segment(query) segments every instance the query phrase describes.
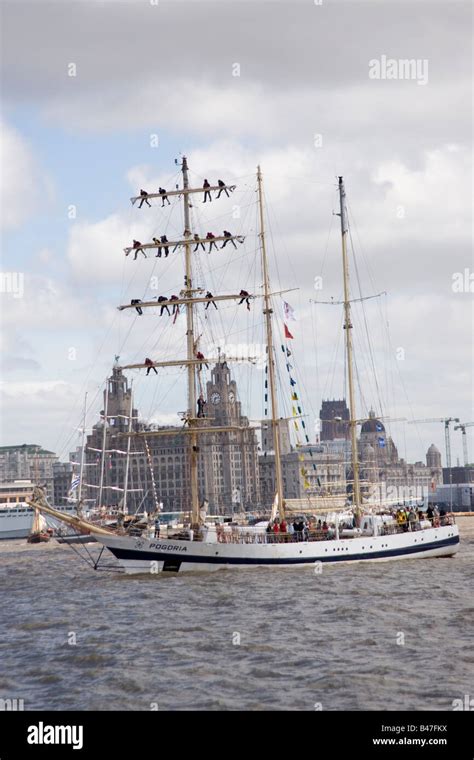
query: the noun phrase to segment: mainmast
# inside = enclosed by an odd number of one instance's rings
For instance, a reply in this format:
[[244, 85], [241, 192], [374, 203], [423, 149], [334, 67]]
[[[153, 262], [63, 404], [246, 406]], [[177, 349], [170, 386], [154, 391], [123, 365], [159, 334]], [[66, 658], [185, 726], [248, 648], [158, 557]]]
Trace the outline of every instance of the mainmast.
[[353, 476], [353, 503], [359, 509], [361, 505], [358, 452], [357, 443], [357, 423], [355, 405], [354, 380], [353, 373], [353, 357], [352, 330], [349, 282], [349, 271], [347, 251], [347, 236], [348, 232], [346, 198], [343, 177], [339, 176], [339, 183], [340, 212], [341, 224], [344, 291], [344, 325], [346, 344], [349, 397], [351, 448], [351, 452]]
[[263, 202], [262, 177], [260, 166], [257, 166], [258, 197], [260, 228], [259, 236], [261, 243], [264, 297], [264, 308], [263, 313], [265, 317], [267, 342], [268, 370], [271, 406], [271, 417], [275, 462], [276, 484], [276, 491], [280, 519], [284, 519], [283, 484], [280, 454], [280, 442], [275, 374], [275, 365], [273, 347], [272, 324], [272, 314], [270, 288], [267, 258], [266, 253]]
[[[184, 295], [188, 300], [185, 305], [186, 311], [187, 328], [186, 332], [187, 340], [187, 358], [189, 363], [187, 367], [188, 389], [188, 405], [187, 416], [190, 427], [194, 429], [197, 403], [196, 396], [195, 360], [196, 349], [195, 345], [192, 264], [190, 208], [189, 196], [187, 192], [183, 193], [184, 204], [184, 224], [185, 250], [185, 272]], [[198, 524], [199, 520], [198, 473], [198, 466], [197, 455], [198, 449], [196, 432], [192, 429], [190, 445], [190, 460], [192, 525]], [[187, 158], [183, 156], [182, 163], [183, 189], [188, 191], [189, 185]]]

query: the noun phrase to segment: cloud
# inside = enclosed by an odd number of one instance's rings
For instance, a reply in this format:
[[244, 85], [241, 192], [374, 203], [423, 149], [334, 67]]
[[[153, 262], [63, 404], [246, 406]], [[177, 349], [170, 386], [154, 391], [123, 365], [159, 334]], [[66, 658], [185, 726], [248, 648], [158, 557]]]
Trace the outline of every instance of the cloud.
[[50, 181], [41, 170], [34, 156], [33, 149], [17, 130], [8, 125], [4, 121], [0, 121], [0, 164], [2, 168], [0, 190], [0, 227], [5, 228], [14, 228], [19, 226], [41, 207], [45, 199], [52, 197], [52, 186]]

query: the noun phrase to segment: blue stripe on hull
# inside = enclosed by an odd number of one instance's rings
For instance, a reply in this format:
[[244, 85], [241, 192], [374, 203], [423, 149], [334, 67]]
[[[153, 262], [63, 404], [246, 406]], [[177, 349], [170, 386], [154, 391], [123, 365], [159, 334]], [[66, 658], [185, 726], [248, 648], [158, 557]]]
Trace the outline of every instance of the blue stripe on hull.
[[459, 536], [454, 536], [449, 538], [423, 545], [404, 547], [396, 549], [361, 554], [289, 558], [244, 558], [215, 556], [202, 556], [154, 552], [108, 547], [118, 560], [165, 561], [175, 559], [182, 563], [192, 563], [234, 565], [284, 565], [307, 564], [315, 562], [328, 562], [349, 561], [370, 560], [408, 555], [451, 546], [457, 546], [459, 542]]

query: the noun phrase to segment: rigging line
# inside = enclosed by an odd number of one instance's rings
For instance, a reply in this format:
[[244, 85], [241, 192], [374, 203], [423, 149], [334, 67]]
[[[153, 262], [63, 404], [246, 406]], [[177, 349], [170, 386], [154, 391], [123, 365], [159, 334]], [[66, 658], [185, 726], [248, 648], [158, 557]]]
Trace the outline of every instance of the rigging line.
[[334, 380], [336, 369], [338, 363], [337, 360], [340, 350], [341, 339], [343, 334], [343, 328], [344, 314], [341, 308], [338, 331], [337, 332], [337, 339], [335, 343], [332, 360], [330, 366], [332, 369], [332, 374], [331, 379], [329, 374], [330, 370], [328, 366], [328, 372], [323, 389], [322, 399], [327, 396], [329, 399], [330, 392], [333, 392], [334, 386]]
[[[360, 301], [366, 334], [369, 353], [372, 370], [374, 374], [374, 378], [377, 396], [381, 412], [383, 412], [383, 408], [381, 395], [375, 363], [372, 348], [368, 326], [364, 301]], [[352, 257], [354, 264], [359, 291], [361, 298], [363, 294], [362, 291], [361, 282], [359, 272], [351, 230], [351, 226], [349, 224], [349, 235], [351, 247]]]
[[[92, 373], [95, 368], [95, 363], [94, 360], [91, 364], [88, 372], [71, 404], [71, 409], [62, 426], [56, 440], [55, 450], [62, 450], [61, 441], [64, 434], [66, 426], [70, 427], [73, 415], [77, 413], [76, 410], [78, 404], [83, 397]], [[114, 316], [111, 323], [106, 330], [103, 340], [96, 354], [96, 357], [103, 355], [103, 350], [110, 333], [115, 325], [118, 314]]]

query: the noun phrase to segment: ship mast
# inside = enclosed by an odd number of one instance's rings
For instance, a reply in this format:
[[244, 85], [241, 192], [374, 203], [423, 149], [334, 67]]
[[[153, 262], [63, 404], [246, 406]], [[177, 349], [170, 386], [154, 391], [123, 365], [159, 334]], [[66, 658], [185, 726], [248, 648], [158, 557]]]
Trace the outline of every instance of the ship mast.
[[347, 236], [348, 232], [346, 198], [343, 177], [339, 175], [339, 191], [342, 246], [342, 253], [344, 288], [344, 325], [346, 345], [349, 395], [351, 450], [353, 477], [353, 504], [359, 509], [361, 505], [357, 440], [357, 423], [355, 405], [353, 366], [353, 357], [352, 330], [349, 281], [349, 269], [347, 251]]
[[82, 495], [82, 486], [84, 466], [85, 450], [85, 443], [86, 423], [87, 401], [87, 397], [88, 395], [87, 392], [85, 394], [83, 420], [81, 442], [81, 452], [80, 467], [79, 478], [78, 495], [78, 499], [77, 503], [80, 510]]
[[262, 179], [261, 166], [257, 166], [258, 197], [260, 230], [259, 234], [261, 245], [264, 297], [264, 308], [263, 313], [265, 317], [267, 342], [268, 370], [271, 406], [271, 420], [274, 450], [276, 482], [276, 492], [280, 519], [284, 518], [285, 513], [283, 501], [283, 484], [280, 453], [280, 442], [276, 388], [272, 328], [272, 314], [270, 288], [265, 238]]
[[[196, 402], [195, 353], [194, 318], [193, 293], [191, 236], [190, 207], [189, 196], [186, 191], [183, 195], [184, 203], [185, 269], [184, 295], [188, 299], [185, 305], [186, 313], [187, 358], [189, 362], [187, 368], [188, 390], [188, 406], [187, 415], [190, 428], [195, 428]], [[192, 525], [197, 525], [199, 521], [199, 506], [198, 487], [197, 434], [192, 430], [190, 437], [190, 464]], [[188, 190], [189, 184], [187, 158], [183, 156], [182, 162], [183, 190]]]

